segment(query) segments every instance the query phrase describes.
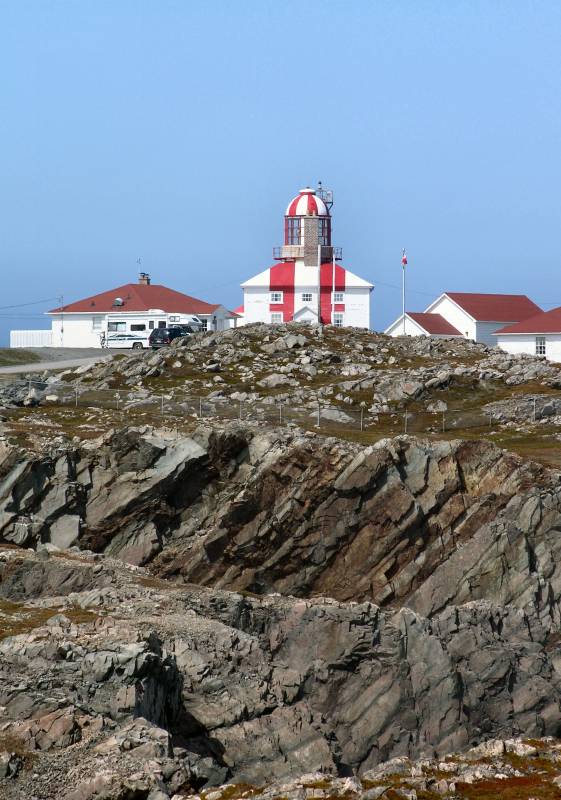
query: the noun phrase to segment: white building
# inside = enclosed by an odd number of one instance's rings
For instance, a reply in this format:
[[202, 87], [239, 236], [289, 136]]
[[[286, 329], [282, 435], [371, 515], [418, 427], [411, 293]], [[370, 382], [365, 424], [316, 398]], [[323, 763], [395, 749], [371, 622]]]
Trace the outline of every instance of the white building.
[[152, 285], [147, 273], [141, 273], [137, 284], [130, 283], [47, 312], [51, 319], [51, 331], [10, 331], [10, 347], [42, 346], [100, 348], [102, 339], [121, 334], [131, 334], [135, 336], [134, 347], [147, 347], [150, 331], [159, 327], [165, 327], [171, 324], [187, 324], [194, 322], [204, 330], [222, 330], [236, 325], [238, 316], [219, 304], [210, 304], [161, 285]]
[[284, 245], [272, 251], [277, 263], [241, 284], [244, 296], [243, 306], [237, 309], [241, 323], [278, 323], [296, 321], [366, 328], [370, 328], [370, 295], [374, 286], [337, 263], [341, 257], [341, 249], [331, 246], [331, 217], [332, 193], [321, 189], [315, 191], [306, 187], [288, 204], [284, 220]]
[[[507, 324], [517, 323], [541, 312], [538, 306], [525, 295], [490, 294], [445, 292], [426, 308], [422, 315], [426, 318], [430, 315], [439, 315], [456, 331], [456, 335], [492, 346], [497, 345], [493, 334]], [[387, 328], [385, 332], [392, 336], [403, 335], [403, 314]], [[416, 332], [411, 325], [410, 330], [406, 330], [406, 335], [428, 335]], [[406, 312], [406, 317], [413, 317], [416, 312]]]
[[514, 354], [527, 354], [544, 356], [549, 360], [556, 362], [561, 362], [561, 306], [546, 312], [542, 312], [514, 325], [509, 325], [498, 330], [494, 335], [497, 345], [506, 352]]
[[407, 312], [401, 316], [386, 330], [387, 334], [394, 336], [402, 335], [415, 336], [419, 336], [423, 335], [435, 338], [462, 337], [460, 331], [453, 327], [441, 314], [435, 313], [411, 312]]

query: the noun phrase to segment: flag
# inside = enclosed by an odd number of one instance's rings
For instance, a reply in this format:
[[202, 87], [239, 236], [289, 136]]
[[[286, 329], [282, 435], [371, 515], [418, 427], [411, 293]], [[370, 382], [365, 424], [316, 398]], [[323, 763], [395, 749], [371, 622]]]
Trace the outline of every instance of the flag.
[[403, 267], [405, 267], [407, 264], [408, 263], [407, 258], [405, 251], [403, 249], [401, 262]]

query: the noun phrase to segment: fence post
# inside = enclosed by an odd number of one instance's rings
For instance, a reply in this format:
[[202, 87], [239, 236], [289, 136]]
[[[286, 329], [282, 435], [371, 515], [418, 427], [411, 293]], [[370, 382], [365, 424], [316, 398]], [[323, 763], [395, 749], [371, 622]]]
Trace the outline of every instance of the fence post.
[[78, 390], [79, 389], [75, 388], [75, 407], [78, 407]]
[[199, 401], [199, 418], [202, 418], [202, 399], [200, 396]]
[[320, 407], [320, 402], [318, 398], [317, 405], [317, 426], [319, 429], [320, 425], [320, 420], [321, 416]]

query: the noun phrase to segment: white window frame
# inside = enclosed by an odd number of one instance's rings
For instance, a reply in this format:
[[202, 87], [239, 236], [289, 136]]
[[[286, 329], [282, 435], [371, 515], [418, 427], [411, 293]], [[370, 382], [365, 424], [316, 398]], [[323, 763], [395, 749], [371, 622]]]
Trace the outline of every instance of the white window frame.
[[280, 312], [272, 312], [271, 315], [271, 324], [282, 324], [283, 322], [283, 314]]
[[344, 303], [344, 292], [333, 292], [332, 295], [332, 302], [335, 303]]
[[301, 298], [302, 302], [307, 303], [311, 303], [313, 300], [313, 294], [310, 292], [305, 292], [301, 294]]
[[270, 294], [270, 303], [273, 304], [282, 304], [284, 301], [284, 293], [281, 291], [271, 291]]
[[178, 323], [180, 322], [180, 315], [172, 315], [170, 316], [169, 317], [169, 322], [173, 322]]
[[126, 321], [114, 321], [108, 321], [108, 332], [126, 332]]
[[95, 331], [101, 331], [102, 329], [102, 318], [99, 316], [93, 316], [92, 319], [92, 330]]
[[207, 331], [208, 329], [208, 318], [204, 317], [200, 317], [200, 330], [203, 331]]
[[541, 335], [535, 337], [535, 355], [540, 356], [546, 356], [546, 336]]
[[344, 325], [344, 314], [341, 312], [335, 312], [333, 316], [333, 323], [334, 327], [343, 327]]

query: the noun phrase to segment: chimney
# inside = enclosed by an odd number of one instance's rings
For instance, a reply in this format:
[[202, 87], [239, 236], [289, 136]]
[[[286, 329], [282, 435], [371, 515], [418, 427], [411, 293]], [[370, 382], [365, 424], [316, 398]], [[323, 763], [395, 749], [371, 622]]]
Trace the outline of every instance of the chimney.
[[151, 281], [149, 273], [141, 272], [140, 271], [138, 283], [142, 285], [150, 285]]

